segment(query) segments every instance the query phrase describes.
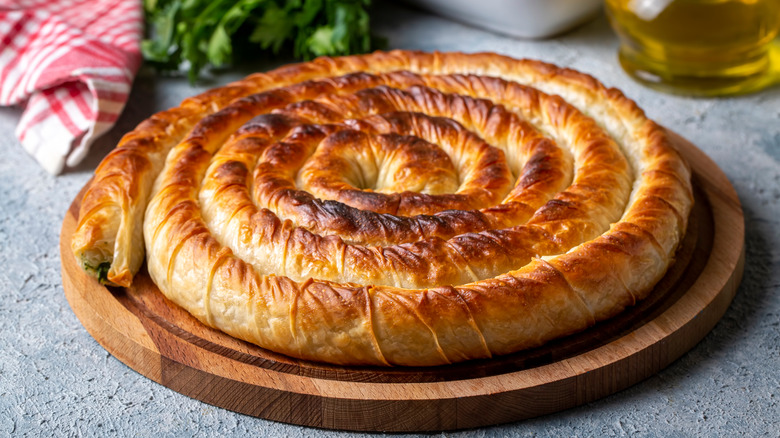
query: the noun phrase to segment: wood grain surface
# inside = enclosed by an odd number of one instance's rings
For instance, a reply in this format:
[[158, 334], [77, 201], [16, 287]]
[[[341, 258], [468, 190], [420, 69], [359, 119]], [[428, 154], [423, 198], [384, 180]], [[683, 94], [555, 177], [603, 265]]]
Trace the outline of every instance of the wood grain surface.
[[64, 219], [60, 239], [63, 284], [67, 301], [88, 332], [110, 353], [141, 374], [182, 394], [237, 412], [283, 422], [326, 428], [369, 431], [426, 431], [468, 428], [519, 420], [563, 410], [607, 396], [651, 376], [685, 353], [704, 337], [723, 315], [736, 292], [744, 267], [744, 222], [740, 202], [731, 184], [716, 164], [689, 142], [671, 132], [675, 144], [694, 169], [695, 203], [690, 224], [674, 265], [647, 300], [621, 314], [586, 331], [553, 342], [539, 348], [497, 358], [431, 368], [340, 367], [287, 358], [233, 338], [205, 326], [162, 296], [143, 269], [130, 289], [104, 287], [81, 270], [71, 252], [70, 241], [75, 228], [82, 191], [73, 202]]

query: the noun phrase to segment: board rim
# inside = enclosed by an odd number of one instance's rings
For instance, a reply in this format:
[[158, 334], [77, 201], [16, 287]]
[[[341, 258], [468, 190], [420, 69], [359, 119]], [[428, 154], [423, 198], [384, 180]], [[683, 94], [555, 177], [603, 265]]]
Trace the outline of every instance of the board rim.
[[[185, 350], [194, 358], [188, 363], [179, 362], [160, 350], [136, 316], [113, 299], [113, 293], [79, 270], [70, 252], [69, 234], [75, 226], [74, 212], [69, 210], [64, 220], [60, 239], [63, 285], [68, 303], [89, 333], [109, 352], [131, 368], [152, 380], [183, 394], [211, 404], [258, 417], [300, 425], [347, 430], [423, 431], [460, 429], [515, 421], [562, 410], [595, 400], [628, 387], [656, 373], [684, 354], [704, 337], [724, 314], [735, 294], [744, 269], [744, 218], [737, 194], [727, 178], [714, 162], [695, 146], [671, 131], [669, 136], [691, 166], [697, 182], [709, 202], [714, 224], [712, 251], [699, 277], [674, 304], [633, 332], [592, 350], [545, 365], [496, 375], [458, 380], [404, 383], [342, 381], [261, 369], [227, 358], [227, 370], [214, 368], [212, 352], [195, 346], [176, 345]], [[247, 395], [236, 401], [229, 395], [232, 390]], [[189, 384], [197, 376], [207, 381], [197, 385]], [[419, 413], [432, 411], [440, 415], [424, 416]], [[356, 412], [376, 413], [361, 418]], [[392, 418], [405, 415], [401, 422]]]

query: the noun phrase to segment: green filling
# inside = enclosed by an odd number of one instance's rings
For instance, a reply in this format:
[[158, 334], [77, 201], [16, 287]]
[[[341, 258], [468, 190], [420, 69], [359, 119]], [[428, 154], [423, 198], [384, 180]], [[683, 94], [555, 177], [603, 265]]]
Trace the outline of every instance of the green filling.
[[97, 267], [96, 272], [98, 280], [101, 284], [105, 284], [109, 282], [107, 278], [107, 274], [110, 268], [110, 262], [103, 262]]
[[107, 277], [108, 272], [110, 269], [111, 262], [102, 262], [96, 267], [87, 262], [82, 255], [82, 265], [84, 270], [88, 272], [97, 277], [98, 281], [102, 284], [110, 283]]

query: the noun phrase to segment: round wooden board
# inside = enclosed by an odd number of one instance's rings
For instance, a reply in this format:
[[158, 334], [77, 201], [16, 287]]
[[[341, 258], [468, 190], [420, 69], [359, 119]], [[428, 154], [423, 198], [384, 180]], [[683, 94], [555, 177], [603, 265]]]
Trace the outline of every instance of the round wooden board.
[[689, 142], [671, 133], [678, 148], [693, 168], [696, 202], [686, 236], [673, 266], [648, 299], [615, 318], [576, 334], [536, 349], [502, 357], [432, 368], [339, 367], [286, 358], [207, 328], [161, 295], [143, 268], [129, 289], [104, 287], [81, 270], [71, 252], [70, 245], [84, 189], [74, 201], [64, 219], [60, 240], [63, 286], [70, 305], [89, 333], [115, 357], [145, 376], [176, 391], [214, 405], [253, 416], [295, 424], [327, 428], [369, 431], [424, 431], [469, 428], [519, 420], [563, 410], [607, 396], [653, 375], [689, 350], [707, 334], [726, 311], [736, 291], [744, 268], [744, 223], [740, 202], [734, 189], [716, 164]]

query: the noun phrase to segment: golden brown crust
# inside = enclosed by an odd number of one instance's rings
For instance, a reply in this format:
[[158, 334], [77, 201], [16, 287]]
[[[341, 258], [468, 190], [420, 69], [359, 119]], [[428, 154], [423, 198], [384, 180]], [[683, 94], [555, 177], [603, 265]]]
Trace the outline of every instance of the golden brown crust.
[[587, 75], [535, 61], [513, 59], [493, 54], [394, 52], [338, 58], [324, 58], [263, 73], [189, 99], [179, 107], [156, 115], [127, 135], [100, 167], [84, 200], [73, 248], [85, 265], [111, 264], [106, 280], [128, 285], [143, 256], [140, 233], [142, 223], [149, 273], [162, 292], [206, 324], [278, 352], [307, 359], [343, 364], [434, 365], [514, 352], [583, 329], [643, 299], [665, 272], [684, 233], [692, 201], [689, 171], [664, 134], [633, 102]]

